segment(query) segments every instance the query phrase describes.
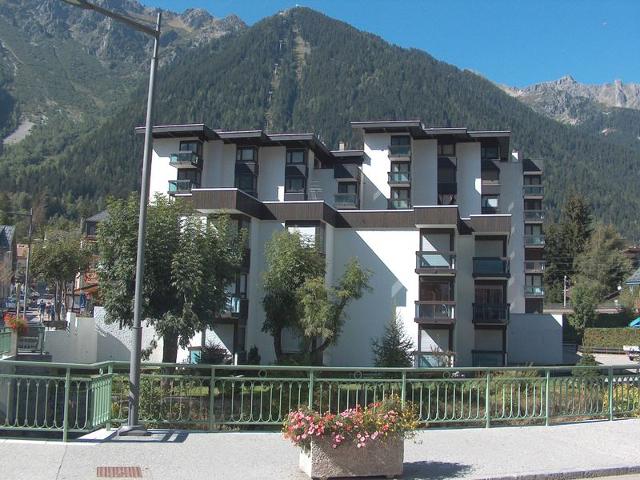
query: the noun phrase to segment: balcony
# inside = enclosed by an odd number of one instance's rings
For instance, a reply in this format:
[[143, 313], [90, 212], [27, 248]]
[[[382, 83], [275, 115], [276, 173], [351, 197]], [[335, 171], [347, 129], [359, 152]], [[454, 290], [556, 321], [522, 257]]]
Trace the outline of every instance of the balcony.
[[170, 159], [169, 164], [174, 167], [185, 168], [201, 168], [201, 158], [196, 152], [186, 151], [181, 152], [170, 153]]
[[483, 350], [472, 350], [472, 365], [475, 367], [497, 367], [506, 365], [506, 352], [501, 351]]
[[199, 188], [196, 184], [190, 180], [169, 180], [168, 185], [168, 191], [169, 195], [188, 193], [194, 188]]
[[456, 264], [455, 266], [456, 257], [453, 252], [423, 251], [416, 251], [416, 273], [421, 274], [429, 274], [433, 275], [442, 274], [446, 274], [451, 275], [455, 274]]
[[411, 180], [411, 173], [408, 171], [397, 171], [395, 172], [388, 172], [388, 181], [389, 185], [396, 186], [410, 186]]
[[506, 325], [509, 321], [509, 314], [510, 304], [481, 304], [473, 303], [473, 323], [479, 325]]
[[411, 208], [411, 203], [409, 199], [390, 199], [389, 202], [389, 208], [392, 209], [407, 209]]
[[226, 303], [221, 316], [224, 318], [242, 318], [246, 319], [248, 312], [248, 299], [237, 295], [234, 295], [227, 297]]
[[525, 286], [524, 287], [524, 293], [525, 297], [543, 297], [544, 295], [544, 287], [540, 286], [537, 286], [527, 285]]
[[415, 301], [415, 322], [425, 325], [436, 326], [452, 326], [455, 322], [455, 301], [439, 300], [434, 301]]
[[509, 259], [500, 257], [473, 257], [473, 277], [494, 278], [502, 279], [510, 277], [510, 264]]
[[524, 243], [526, 247], [544, 247], [545, 243], [545, 239], [544, 235], [525, 235], [524, 238]]
[[355, 209], [359, 208], [359, 202], [358, 195], [354, 193], [339, 193], [334, 195], [334, 205], [336, 209]]
[[401, 158], [405, 161], [411, 157], [411, 145], [389, 145], [389, 157], [397, 157]]
[[525, 268], [525, 273], [543, 273], [545, 268], [546, 262], [542, 260], [536, 260], [534, 261], [525, 261], [524, 270]]
[[524, 210], [524, 218], [525, 222], [530, 223], [534, 223], [543, 222], [544, 220], [544, 211], [542, 210]]
[[544, 189], [543, 185], [524, 185], [523, 188], [523, 193], [525, 197], [540, 197], [544, 196]]
[[437, 368], [452, 367], [454, 363], [455, 354], [447, 352], [439, 352], [413, 352], [414, 360], [414, 366], [417, 368]]

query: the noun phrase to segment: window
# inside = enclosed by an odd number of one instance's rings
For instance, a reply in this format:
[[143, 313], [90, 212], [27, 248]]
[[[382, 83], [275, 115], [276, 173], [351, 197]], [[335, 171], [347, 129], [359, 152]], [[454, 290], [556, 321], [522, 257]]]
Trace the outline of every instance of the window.
[[406, 135], [401, 135], [403, 136], [391, 136], [391, 145], [393, 146], [400, 145], [409, 146], [410, 144], [410, 136]]
[[287, 177], [285, 180], [285, 193], [304, 193], [305, 191], [306, 177]]
[[236, 188], [244, 191], [248, 193], [252, 193], [255, 192], [255, 187], [256, 179], [254, 175], [247, 173], [238, 173], [236, 176]]
[[541, 287], [542, 285], [542, 276], [540, 275], [525, 275], [525, 284], [526, 286], [530, 286]]
[[481, 212], [484, 214], [490, 214], [498, 212], [499, 202], [499, 195], [481, 195]]
[[255, 162], [257, 158], [257, 151], [255, 147], [239, 147], [236, 152], [236, 161], [241, 162]]
[[419, 290], [419, 297], [420, 301], [454, 301], [454, 289], [451, 281], [436, 280], [425, 277], [420, 277]]
[[199, 170], [193, 169], [178, 169], [177, 178], [179, 180], [190, 180], [192, 184], [198, 187], [200, 186], [201, 174]]
[[193, 140], [188, 140], [190, 141], [180, 141], [179, 150], [182, 152], [192, 152], [197, 153], [199, 154], [201, 150], [202, 144], [201, 142]]
[[542, 225], [538, 224], [525, 224], [525, 235], [530, 236], [537, 236], [542, 235]]
[[524, 185], [541, 185], [541, 177], [537, 175], [525, 175], [524, 178]]
[[438, 205], [456, 205], [457, 203], [457, 198], [456, 194], [445, 194], [439, 193], [438, 196]]
[[504, 303], [504, 287], [497, 285], [483, 285], [481, 286], [476, 286], [475, 291], [475, 303], [483, 305], [500, 305]]
[[394, 172], [399, 172], [406, 173], [410, 171], [410, 164], [407, 162], [395, 162], [391, 164], [391, 171]]
[[306, 162], [306, 150], [287, 150], [286, 155], [286, 163], [290, 165], [296, 164], [297, 165], [304, 165]]
[[410, 208], [410, 190], [405, 188], [391, 188], [391, 208], [396, 209]]
[[338, 193], [349, 194], [357, 194], [357, 183], [355, 182], [339, 182], [338, 185]]
[[445, 144], [438, 143], [437, 149], [438, 148], [437, 152], [439, 156], [455, 156], [455, 144], [451, 143], [443, 143]]
[[499, 149], [498, 145], [482, 145], [481, 148], [481, 159], [485, 160], [486, 159], [498, 159], [499, 157]]

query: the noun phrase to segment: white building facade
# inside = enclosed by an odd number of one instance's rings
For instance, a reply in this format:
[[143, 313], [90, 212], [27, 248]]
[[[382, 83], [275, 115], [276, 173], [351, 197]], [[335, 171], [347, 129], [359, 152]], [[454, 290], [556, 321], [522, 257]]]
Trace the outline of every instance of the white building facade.
[[[307, 235], [325, 252], [328, 282], [334, 284], [340, 276], [346, 263], [354, 257], [371, 272], [372, 292], [349, 305], [344, 330], [337, 344], [325, 352], [325, 365], [364, 366], [373, 364], [371, 340], [381, 336], [389, 319], [398, 314], [415, 345], [415, 366], [490, 366], [523, 363], [553, 364], [562, 362], [562, 319], [542, 314], [543, 231], [541, 171], [535, 163], [511, 152], [509, 131], [473, 131], [462, 128], [427, 128], [419, 121], [352, 122], [352, 127], [363, 132], [364, 150], [330, 150], [313, 134], [273, 134], [260, 131], [214, 131], [201, 124], [155, 126], [150, 192], [191, 198], [194, 207], [205, 215], [226, 212], [250, 233], [244, 270], [230, 291], [229, 310], [215, 319], [215, 329], [193, 340], [193, 349], [208, 338], [216, 338], [240, 358], [255, 344], [264, 363], [274, 362], [273, 339], [261, 330], [264, 320], [262, 278], [265, 269], [264, 248], [276, 230], [293, 229]], [[283, 348], [292, 354], [298, 347], [295, 332], [287, 332]]]

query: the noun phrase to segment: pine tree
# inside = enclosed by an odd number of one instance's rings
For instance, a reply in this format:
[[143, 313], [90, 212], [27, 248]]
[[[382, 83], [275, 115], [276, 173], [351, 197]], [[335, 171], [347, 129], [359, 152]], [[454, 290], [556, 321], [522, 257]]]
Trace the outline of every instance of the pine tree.
[[385, 327], [384, 334], [379, 338], [372, 340], [372, 348], [374, 355], [374, 364], [378, 367], [410, 367], [412, 364], [412, 351], [414, 347], [412, 340], [406, 334], [403, 323], [398, 315], [394, 316]]

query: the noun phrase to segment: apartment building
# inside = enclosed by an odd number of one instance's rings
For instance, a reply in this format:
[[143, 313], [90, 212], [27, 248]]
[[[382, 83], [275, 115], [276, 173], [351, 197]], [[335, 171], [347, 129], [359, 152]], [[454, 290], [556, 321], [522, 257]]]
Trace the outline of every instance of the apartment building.
[[[329, 149], [312, 133], [269, 133], [259, 130], [237, 131], [213, 130], [201, 124], [155, 126], [150, 192], [191, 198], [194, 207], [204, 215], [225, 212], [250, 233], [244, 270], [230, 290], [228, 308], [207, 335], [220, 339], [231, 352], [241, 354], [256, 344], [264, 363], [274, 361], [272, 338], [261, 331], [264, 319], [262, 277], [265, 268], [264, 247], [274, 232], [282, 229], [297, 230], [325, 252], [327, 282], [334, 283], [352, 256], [371, 271], [373, 292], [348, 306], [348, 319], [338, 344], [325, 352], [325, 365], [371, 365], [371, 339], [380, 336], [388, 320], [398, 314], [415, 344], [415, 366], [468, 365], [494, 366], [515, 363], [561, 363], [561, 318], [542, 314], [543, 231], [541, 170], [537, 164], [510, 150], [510, 131], [474, 131], [463, 128], [429, 128], [418, 120], [352, 122], [352, 127], [363, 133], [363, 150]], [[284, 349], [293, 353], [298, 347], [296, 332], [287, 332]]]

